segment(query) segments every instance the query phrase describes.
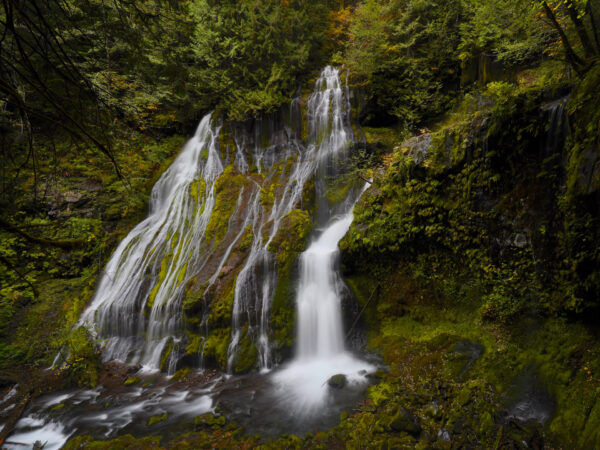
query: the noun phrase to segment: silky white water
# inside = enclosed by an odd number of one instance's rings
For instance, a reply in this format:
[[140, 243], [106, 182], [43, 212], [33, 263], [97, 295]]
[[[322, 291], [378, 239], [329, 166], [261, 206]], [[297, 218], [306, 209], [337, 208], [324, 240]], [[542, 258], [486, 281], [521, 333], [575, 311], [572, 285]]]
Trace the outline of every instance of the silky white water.
[[334, 221], [310, 246], [301, 256], [301, 275], [299, 286], [297, 302], [298, 318], [298, 360], [305, 360], [320, 358], [324, 359], [336, 356], [344, 351], [344, 336], [342, 326], [340, 299], [340, 285], [341, 281], [335, 269], [336, 262], [339, 255], [338, 244], [347, 232], [352, 222], [352, 212]]
[[[72, 434], [91, 433], [102, 439], [145, 429], [148, 418], [168, 413], [168, 420], [158, 425], [164, 433], [189, 430], [195, 416], [211, 411], [218, 405], [239, 421], [249, 420], [283, 432], [307, 432], [323, 426], [325, 419], [331, 427], [343, 408], [350, 407], [363, 393], [366, 373], [374, 368], [348, 351], [344, 341], [341, 300], [345, 285], [338, 271], [339, 243], [351, 225], [353, 207], [362, 192], [358, 184], [348, 188], [346, 199], [333, 205], [325, 199], [328, 180], [337, 178], [337, 167], [347, 157], [352, 138], [348, 87], [342, 85], [338, 70], [328, 67], [321, 74], [307, 103], [308, 138], [301, 143], [297, 127], [270, 122], [266, 134], [271, 138], [266, 147], [256, 125], [252, 131], [230, 132], [236, 148], [219, 148], [220, 127], [209, 115], [202, 120], [196, 133], [152, 189], [148, 217], [130, 231], [113, 254], [100, 279], [95, 295], [79, 321], [104, 342], [103, 359], [143, 365], [145, 370], [166, 370], [172, 374], [187, 345], [182, 302], [190, 285], [203, 285], [204, 295], [221, 282], [223, 270], [238, 250], [241, 239], [250, 229], [253, 239], [236, 273], [227, 359], [228, 370], [232, 373], [243, 339], [249, 338], [256, 349], [258, 374], [232, 378], [225, 377], [199, 389], [170, 383], [167, 379], [155, 386], [151, 380], [162, 375], [140, 374], [150, 385], [132, 386], [123, 391], [73, 391], [38, 399], [35, 405], [19, 423], [12, 437], [15, 442], [31, 444], [37, 440], [46, 441], [49, 448], [59, 448]], [[309, 181], [314, 181], [317, 194], [317, 210], [313, 240], [298, 260], [296, 344], [296, 357], [289, 363], [274, 369], [270, 323], [273, 296], [277, 283], [277, 261], [269, 247], [286, 215], [300, 206]], [[231, 198], [233, 209], [227, 221], [225, 236], [217, 246], [205, 236], [218, 203], [218, 180], [228, 172], [242, 175], [247, 181]], [[349, 385], [341, 391], [333, 391], [326, 382], [335, 374], [345, 374]], [[264, 207], [265, 186], [279, 186], [273, 191], [272, 206]], [[211, 331], [204, 311], [200, 322], [207, 337]], [[289, 114], [299, 116], [299, 99], [292, 103]], [[64, 403], [58, 412], [52, 409]]]
[[[165, 369], [172, 375], [188, 344], [184, 329], [182, 304], [190, 280], [202, 287], [205, 296], [219, 280], [222, 271], [245, 233], [251, 229], [253, 239], [235, 280], [230, 337], [227, 352], [227, 370], [233, 373], [242, 339], [249, 339], [256, 348], [258, 369], [269, 370], [273, 366], [270, 321], [273, 296], [278, 282], [276, 260], [269, 248], [285, 216], [300, 205], [307, 182], [314, 178], [318, 196], [325, 197], [321, 186], [328, 172], [352, 142], [348, 87], [341, 84], [339, 70], [329, 67], [323, 70], [307, 103], [308, 139], [302, 143], [293, 127], [268, 122], [270, 145], [264, 146], [259, 124], [250, 132], [230, 132], [236, 148], [220, 148], [219, 139], [221, 128], [209, 115], [202, 120], [195, 134], [172, 164], [153, 187], [148, 217], [134, 228], [119, 245], [106, 266], [92, 301], [79, 322], [90, 328], [103, 343], [103, 359], [142, 365], [149, 370]], [[322, 199], [318, 199], [319, 225], [323, 216], [327, 221], [334, 212], [341, 214], [302, 257], [302, 280], [300, 284], [298, 335], [299, 358], [315, 354], [333, 356], [343, 351], [342, 325], [339, 315], [339, 277], [334, 269], [337, 256], [337, 243], [345, 233], [351, 221], [351, 200], [334, 209], [324, 208]], [[229, 218], [223, 246], [214, 245], [205, 238], [217, 201], [216, 184], [228, 165], [250, 181], [239, 190], [235, 207]], [[272, 195], [272, 205], [265, 208], [265, 186], [281, 186]], [[207, 324], [208, 314], [206, 307], [202, 322], [205, 342], [211, 331]], [[299, 101], [293, 101], [289, 111], [289, 116], [299, 115]], [[200, 344], [199, 356], [202, 365], [204, 344]], [[248, 171], [252, 165], [263, 180]], [[321, 301], [318, 305], [308, 303], [318, 297]]]
[[348, 212], [340, 217], [334, 218], [331, 223], [301, 256], [301, 276], [299, 283], [297, 298], [298, 323], [297, 342], [297, 357], [274, 378], [280, 390], [282, 399], [288, 402], [298, 414], [305, 415], [310, 414], [327, 402], [331, 389], [327, 382], [333, 375], [344, 374], [349, 384], [357, 384], [366, 382], [364, 375], [374, 370], [373, 366], [355, 357], [345, 349], [340, 296], [343, 282], [336, 268], [339, 252], [338, 244], [347, 232], [353, 220], [352, 203]]
[[324, 229], [318, 230], [310, 246], [300, 257], [300, 276], [297, 292], [297, 353], [294, 361], [273, 376], [281, 398], [289, 404], [297, 414], [306, 415], [327, 402], [330, 387], [326, 384], [331, 375], [344, 374], [349, 384], [365, 382], [364, 374], [374, 369], [371, 365], [356, 358], [345, 349], [341, 302], [341, 296], [344, 284], [337, 269], [339, 257], [339, 242], [348, 231], [353, 219], [352, 210], [362, 191], [349, 190], [346, 200], [339, 205], [330, 205], [325, 199], [325, 187], [329, 173], [327, 168], [335, 165], [338, 160], [345, 157], [344, 150], [351, 144], [350, 111], [346, 90], [342, 89], [338, 71], [328, 68], [323, 73], [309, 102], [309, 124], [313, 138], [318, 140], [319, 156], [316, 185], [318, 198], [318, 219], [325, 222]]
[[[134, 228], [119, 245], [107, 265], [91, 303], [80, 319], [80, 323], [93, 330], [104, 341], [103, 356], [105, 360], [118, 360], [130, 363], [140, 363], [151, 369], [159, 368], [164, 349], [171, 342], [175, 347], [182, 338], [180, 303], [188, 273], [200, 268], [209, 255], [203, 246], [205, 233], [215, 202], [214, 183], [223, 171], [223, 165], [217, 150], [218, 127], [212, 126], [210, 113], [201, 122], [194, 136], [152, 189], [148, 217]], [[192, 184], [202, 180], [205, 187], [203, 193]], [[171, 352], [174, 360], [178, 352]]]
[[[255, 238], [245, 264], [240, 273], [236, 282], [232, 321], [232, 336], [228, 351], [228, 371], [232, 371], [245, 323], [248, 323], [248, 333], [258, 336], [257, 343], [259, 368], [264, 371], [268, 370], [272, 367], [269, 334], [269, 325], [272, 300], [277, 281], [273, 255], [267, 248], [276, 235], [282, 219], [300, 203], [307, 180], [313, 176], [322, 162], [351, 143], [351, 132], [349, 118], [350, 111], [348, 89], [342, 86], [338, 70], [328, 66], [324, 69], [316, 83], [314, 91], [307, 103], [308, 124], [310, 133], [306, 145], [296, 147], [297, 152], [295, 161], [286, 179], [282, 196], [276, 199], [268, 217], [261, 216], [260, 199], [256, 198], [256, 204], [251, 207], [252, 227]], [[264, 158], [264, 152], [254, 152], [254, 159], [260, 163]], [[248, 167], [242, 153], [239, 157], [240, 167]]]

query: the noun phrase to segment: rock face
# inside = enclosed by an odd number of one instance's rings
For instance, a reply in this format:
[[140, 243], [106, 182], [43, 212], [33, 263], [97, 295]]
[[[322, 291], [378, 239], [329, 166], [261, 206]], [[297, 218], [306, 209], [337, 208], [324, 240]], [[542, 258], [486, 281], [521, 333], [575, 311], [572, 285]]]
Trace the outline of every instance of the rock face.
[[347, 384], [347, 379], [345, 375], [341, 374], [336, 374], [331, 377], [327, 382], [329, 386], [335, 389], [343, 389]]
[[422, 135], [413, 137], [403, 142], [401, 146], [402, 153], [411, 157], [417, 165], [423, 164], [427, 158], [429, 150], [431, 149], [432, 138], [431, 134], [422, 134]]

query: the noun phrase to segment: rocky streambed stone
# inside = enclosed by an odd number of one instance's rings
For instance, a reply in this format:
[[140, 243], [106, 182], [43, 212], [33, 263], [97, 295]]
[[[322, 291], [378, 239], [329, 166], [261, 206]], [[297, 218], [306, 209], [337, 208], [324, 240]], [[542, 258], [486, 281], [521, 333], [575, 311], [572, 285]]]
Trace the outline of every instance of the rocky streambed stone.
[[347, 379], [345, 375], [341, 374], [336, 374], [331, 377], [327, 382], [329, 386], [335, 389], [343, 389], [347, 384]]

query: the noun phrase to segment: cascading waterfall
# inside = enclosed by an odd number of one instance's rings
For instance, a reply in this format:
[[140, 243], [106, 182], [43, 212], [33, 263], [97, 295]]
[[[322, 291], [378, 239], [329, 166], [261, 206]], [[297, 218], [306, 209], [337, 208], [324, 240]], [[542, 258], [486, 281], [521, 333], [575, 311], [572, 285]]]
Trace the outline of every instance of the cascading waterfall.
[[301, 256], [301, 275], [297, 297], [298, 317], [298, 359], [303, 360], [309, 360], [315, 358], [328, 358], [337, 356], [345, 351], [340, 301], [341, 286], [342, 282], [335, 268], [339, 254], [338, 247], [339, 242], [347, 232], [352, 222], [353, 214], [349, 213], [335, 221], [321, 234]]
[[333, 375], [342, 374], [351, 382], [359, 382], [365, 379], [361, 375], [372, 369], [370, 365], [353, 357], [345, 348], [341, 304], [341, 296], [345, 286], [337, 269], [339, 256], [338, 243], [348, 231], [353, 219], [353, 208], [364, 189], [348, 189], [345, 200], [337, 205], [329, 203], [325, 191], [329, 178], [335, 178], [335, 167], [345, 156], [345, 149], [351, 144], [350, 113], [347, 91], [341, 88], [338, 71], [328, 68], [317, 83], [327, 87], [316, 91], [309, 103], [309, 123], [312, 137], [319, 150], [317, 177], [315, 181], [318, 201], [317, 222], [320, 226], [309, 247], [300, 257], [301, 270], [297, 293], [297, 354], [295, 359], [274, 377], [287, 404], [293, 405], [295, 413], [304, 416], [310, 415], [326, 401], [328, 394], [327, 380]]
[[[353, 357], [344, 345], [340, 298], [344, 285], [337, 269], [339, 256], [338, 243], [351, 225], [353, 207], [362, 192], [355, 182], [343, 189], [345, 200], [330, 203], [325, 197], [330, 179], [338, 180], [337, 165], [343, 165], [353, 138], [350, 122], [349, 91], [341, 82], [338, 70], [327, 67], [319, 78], [307, 103], [308, 137], [304, 144], [300, 138], [300, 100], [295, 100], [283, 115], [260, 122], [230, 125], [226, 132], [208, 115], [201, 122], [196, 133], [152, 189], [148, 217], [129, 232], [116, 249], [104, 271], [89, 307], [79, 321], [104, 341], [103, 359], [117, 360], [155, 370], [163, 368], [172, 374], [181, 358], [189, 355], [188, 318], [196, 319], [194, 333], [202, 328], [206, 339], [193, 350], [201, 356], [210, 335], [209, 317], [214, 299], [223, 300], [223, 285], [234, 289], [227, 364], [231, 372], [246, 338], [256, 347], [258, 366], [265, 372], [273, 366], [270, 320], [273, 296], [277, 283], [277, 259], [270, 248], [287, 214], [300, 207], [308, 182], [314, 180], [317, 196], [315, 234], [310, 247], [301, 255], [297, 297], [297, 356], [291, 362], [266, 375], [235, 378], [233, 390], [228, 387], [228, 377], [212, 380], [211, 386], [173, 383], [157, 374], [150, 385], [137, 385], [127, 392], [76, 390], [41, 399], [22, 422], [16, 439], [24, 442], [49, 441], [49, 447], [59, 448], [72, 433], [88, 432], [101, 434], [103, 438], [121, 433], [146, 433], [149, 417], [164, 415], [169, 418], [157, 425], [163, 434], [180, 426], [193, 427], [195, 416], [212, 411], [216, 402], [235, 416], [241, 404], [244, 412], [237, 419], [251, 418], [254, 423], [300, 433], [336, 422], [342, 408], [349, 408], [360, 397], [370, 365]], [[346, 375], [350, 385], [317, 414], [315, 410], [336, 395], [327, 387], [327, 379], [338, 372]], [[234, 178], [239, 181], [227, 196], [227, 217], [219, 215], [224, 185]], [[184, 301], [198, 300], [203, 304], [188, 317]], [[211, 225], [215, 217], [219, 217], [220, 236], [218, 240]], [[253, 236], [248, 248], [240, 250], [242, 236]], [[60, 401], [66, 404], [58, 412], [53, 409]], [[248, 403], [255, 412], [249, 415]]]
[[[345, 147], [351, 142], [352, 132], [349, 128], [349, 109], [348, 89], [342, 86], [338, 70], [331, 67], [326, 67], [315, 84], [315, 89], [308, 101], [309, 140], [305, 148], [297, 146], [298, 156], [287, 176], [287, 181], [281, 198], [275, 202], [270, 214], [266, 220], [261, 220], [259, 215], [255, 216], [253, 227], [255, 239], [246, 263], [239, 275], [236, 283], [232, 324], [232, 337], [228, 352], [228, 367], [231, 371], [245, 320], [250, 325], [256, 323], [257, 327], [259, 364], [260, 369], [268, 369], [271, 365], [270, 348], [268, 339], [270, 310], [276, 282], [273, 257], [267, 248], [277, 233], [282, 219], [299, 203], [307, 180], [314, 175], [321, 162]], [[270, 226], [266, 239], [263, 239], [266, 226]], [[252, 314], [259, 314], [254, 319]]]
[[[174, 346], [180, 341], [181, 327], [180, 303], [187, 275], [202, 266], [208, 256], [203, 247], [204, 237], [215, 202], [214, 183], [223, 171], [223, 165], [217, 150], [218, 127], [211, 125], [211, 116], [207, 115], [201, 122], [194, 136], [152, 189], [148, 217], [134, 228], [117, 248], [106, 267], [91, 304], [81, 317], [80, 322], [95, 331], [100, 339], [106, 340], [102, 356], [107, 360], [118, 360], [130, 363], [140, 363], [154, 369], [160, 367], [160, 359], [167, 344], [172, 340]], [[171, 351], [173, 361], [178, 353]]]
[[[266, 371], [272, 367], [272, 350], [269, 336], [272, 300], [278, 282], [275, 257], [269, 249], [280, 228], [282, 220], [301, 203], [307, 182], [314, 177], [317, 191], [324, 196], [322, 182], [352, 141], [348, 87], [342, 85], [338, 70], [327, 66], [321, 74], [307, 103], [308, 140], [302, 144], [295, 122], [300, 120], [300, 99], [293, 100], [285, 120], [293, 126], [272, 122], [254, 122], [251, 132], [233, 128], [230, 134], [236, 148], [219, 148], [221, 128], [208, 115], [201, 122], [196, 133], [152, 190], [149, 216], [134, 228], [117, 248], [106, 267], [92, 301], [80, 320], [80, 324], [92, 329], [104, 343], [103, 358], [141, 365], [149, 369], [165, 368], [173, 374], [187, 344], [184, 329], [182, 303], [191, 286], [201, 286], [204, 298], [219, 281], [223, 269], [245, 232], [250, 228], [253, 239], [235, 279], [230, 338], [227, 350], [227, 368], [233, 373], [242, 339], [249, 339], [256, 348], [258, 367]], [[237, 202], [228, 219], [227, 238], [213, 246], [206, 237], [217, 200], [216, 186], [227, 165], [247, 180], [237, 193]], [[325, 225], [333, 212], [348, 214], [348, 200], [338, 207], [339, 211], [324, 206], [319, 198], [317, 225]], [[280, 186], [272, 193], [272, 205], [265, 206], [263, 188], [268, 185]], [[207, 337], [211, 330], [207, 324], [209, 307], [207, 302], [200, 326]], [[339, 297], [334, 284], [341, 282], [336, 279], [330, 287], [331, 298]], [[339, 341], [340, 323], [331, 341]], [[304, 267], [310, 266], [308, 254], [303, 257]], [[202, 365], [203, 347], [202, 343], [198, 351]], [[270, 145], [264, 145], [265, 137], [270, 138]], [[328, 340], [319, 338], [320, 344]]]

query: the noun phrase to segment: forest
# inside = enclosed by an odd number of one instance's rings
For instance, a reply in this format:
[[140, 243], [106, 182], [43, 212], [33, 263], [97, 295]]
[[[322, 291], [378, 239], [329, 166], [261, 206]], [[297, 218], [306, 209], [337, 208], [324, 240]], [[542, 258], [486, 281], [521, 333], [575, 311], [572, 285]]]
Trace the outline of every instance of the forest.
[[9, 449], [282, 448], [589, 449], [600, 445], [600, 0], [251, 0], [0, 0], [0, 447]]

